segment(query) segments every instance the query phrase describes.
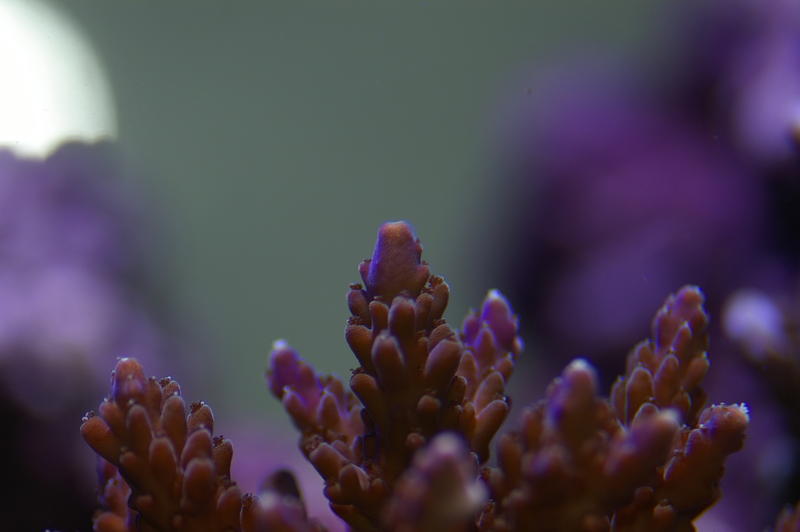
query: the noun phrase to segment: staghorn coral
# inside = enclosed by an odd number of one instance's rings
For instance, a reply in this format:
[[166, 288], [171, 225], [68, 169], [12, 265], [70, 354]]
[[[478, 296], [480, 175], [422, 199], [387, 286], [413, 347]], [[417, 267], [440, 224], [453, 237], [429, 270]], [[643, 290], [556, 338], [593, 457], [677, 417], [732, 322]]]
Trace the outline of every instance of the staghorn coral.
[[464, 532], [473, 529], [474, 516], [486, 502], [486, 487], [476, 478], [477, 464], [460, 439], [451, 434], [443, 434], [435, 437], [429, 445], [416, 454], [413, 463], [407, 472], [398, 480], [395, 493], [387, 507], [385, 523], [387, 528], [399, 532]]
[[485, 468], [483, 475], [492, 492], [493, 503], [481, 518], [481, 530], [547, 530], [609, 530], [609, 515], [633, 497], [634, 490], [647, 483], [666, 458], [677, 427], [675, 416], [669, 411], [657, 414], [645, 408], [636, 416], [629, 430], [625, 430], [617, 420], [608, 402], [597, 396], [596, 378], [593, 369], [584, 361], [579, 359], [570, 364], [548, 389], [547, 399], [524, 413], [521, 432], [503, 435], [498, 446], [499, 468]]
[[[741, 448], [749, 419], [745, 406], [717, 404], [706, 408], [702, 381], [709, 369], [707, 319], [700, 290], [688, 286], [669, 297], [652, 322], [652, 337], [631, 350], [625, 375], [616, 380], [608, 399], [599, 394], [596, 372], [586, 360], [575, 359], [549, 386], [544, 399], [524, 410], [520, 429], [503, 435], [497, 445], [497, 465], [489, 464], [489, 444], [509, 412], [510, 401], [503, 392], [522, 348], [515, 316], [501, 294], [491, 290], [479, 313], [470, 313], [460, 331], [452, 330], [442, 318], [450, 289], [421, 259], [421, 247], [407, 223], [398, 222], [382, 225], [373, 256], [359, 268], [365, 285], [353, 285], [347, 299], [352, 313], [344, 335], [361, 365], [353, 371], [349, 391], [339, 378], [318, 375], [283, 341], [276, 342], [269, 361], [268, 383], [301, 433], [299, 447], [325, 480], [325, 493], [334, 511], [355, 531], [384, 530], [397, 532], [542, 531], [694, 531], [693, 520], [717, 500], [726, 457]], [[175, 380], [146, 378], [140, 363], [121, 358], [112, 377], [112, 394], [100, 404], [99, 415], [86, 416], [80, 431], [99, 456], [100, 510], [94, 521], [98, 532], [153, 531], [320, 531], [320, 526], [308, 517], [292, 474], [281, 470], [268, 478], [260, 495], [243, 495], [230, 477], [232, 442], [213, 435], [214, 418], [208, 405], [196, 402], [187, 410]], [[792, 523], [788, 513], [780, 523]]]
[[652, 340], [646, 340], [637, 345], [628, 356], [626, 376], [618, 378], [611, 390], [611, 400], [618, 417], [625, 423], [629, 423], [644, 403], [649, 402], [660, 408], [673, 408], [679, 411], [684, 422], [691, 425], [695, 424], [698, 414], [706, 399], [704, 391], [700, 385], [709, 368], [706, 352], [708, 345], [707, 325], [708, 320], [703, 307], [703, 296], [697, 288], [687, 286], [675, 296], [670, 296], [657, 314], [652, 325]]
[[613, 385], [610, 402], [598, 397], [595, 372], [582, 360], [573, 361], [550, 386], [545, 400], [524, 413], [522, 431], [504, 436], [499, 442], [499, 469], [486, 468], [483, 475], [492, 489], [493, 504], [482, 518], [484, 530], [575, 530], [598, 531], [693, 530], [691, 521], [716, 501], [725, 457], [741, 447], [749, 418], [744, 405], [716, 405], [700, 411], [706, 396], [699, 384], [709, 367], [705, 351], [707, 344], [707, 319], [702, 307], [703, 297], [695, 287], [685, 287], [665, 302], [653, 321], [653, 339], [641, 343], [629, 353], [627, 373]]
[[750, 415], [745, 405], [715, 405], [702, 409], [707, 396], [700, 385], [710, 366], [706, 355], [708, 319], [703, 309], [703, 296], [696, 287], [685, 287], [674, 296], [670, 296], [657, 314], [652, 325], [652, 340], [640, 343], [629, 355], [627, 374], [616, 382], [612, 390], [612, 401], [620, 421], [626, 422], [634, 408], [640, 416], [642, 411], [669, 408], [679, 412], [683, 426], [673, 444], [670, 458], [660, 470], [653, 483], [637, 491], [635, 501], [617, 515], [615, 530], [692, 530], [691, 521], [716, 501], [720, 495], [718, 484], [722, 476], [725, 457], [742, 447]]
[[336, 377], [318, 377], [285, 342], [278, 342], [270, 356], [269, 385], [302, 433], [300, 447], [326, 481], [326, 493], [334, 511], [356, 530], [378, 530], [382, 512], [399, 476], [408, 468], [414, 453], [439, 432], [452, 431], [462, 436], [482, 463], [489, 458], [489, 443], [509, 412], [509, 404], [503, 390], [513, 368], [513, 360], [521, 350], [516, 321], [507, 303], [497, 291], [489, 292], [479, 315], [468, 316], [460, 333], [452, 329], [442, 318], [449, 296], [449, 288], [442, 278], [430, 274], [427, 264], [421, 260], [421, 246], [406, 222], [385, 223], [380, 229], [372, 258], [362, 262], [359, 269], [364, 285], [353, 284], [347, 298], [351, 314], [344, 335], [360, 365], [350, 378], [350, 393]]
[[[229, 476], [234, 447], [228, 439], [213, 436], [214, 417], [209, 406], [201, 402], [190, 404], [188, 412], [178, 382], [168, 377], [159, 380], [145, 377], [142, 366], [134, 359], [122, 358], [112, 374], [112, 394], [100, 404], [97, 416], [92, 411], [86, 415], [81, 426], [81, 432], [85, 440], [99, 456], [100, 501], [103, 508], [95, 517], [94, 527], [97, 532], [172, 531], [286, 530], [296, 532], [318, 530], [307, 519], [299, 497], [291, 494], [292, 479], [284, 480], [279, 487], [267, 487], [260, 496], [243, 495]], [[130, 508], [126, 508], [122, 502], [126, 497]]]
[[[300, 447], [326, 480], [326, 493], [335, 511], [356, 530], [405, 529], [391, 518], [414, 515], [414, 504], [396, 500], [410, 497], [397, 478], [410, 467], [411, 454], [439, 431], [452, 431], [464, 438], [479, 463], [487, 463], [489, 443], [507, 414], [509, 401], [502, 393], [521, 348], [515, 317], [500, 293], [491, 290], [479, 315], [471, 314], [457, 336], [441, 319], [448, 291], [443, 279], [430, 276], [410, 227], [398, 222], [381, 227], [373, 256], [359, 267], [366, 287], [354, 284], [347, 299], [352, 315], [346, 329], [346, 340], [361, 364], [351, 377], [351, 395], [337, 378], [317, 375], [285, 342], [278, 342], [270, 357], [269, 384], [301, 432]], [[706, 318], [699, 289], [688, 287], [668, 299], [653, 321], [653, 340], [640, 343], [629, 356], [627, 373], [613, 386], [610, 401], [598, 396], [595, 372], [586, 361], [576, 360], [549, 387], [546, 399], [524, 413], [522, 430], [502, 436], [498, 448], [499, 467], [484, 466], [480, 474], [491, 495], [473, 525], [482, 530], [603, 530], [690, 529], [692, 520], [717, 499], [724, 458], [741, 446], [749, 417], [743, 406], [718, 405], [702, 410], [706, 397], [700, 383], [708, 370]]]

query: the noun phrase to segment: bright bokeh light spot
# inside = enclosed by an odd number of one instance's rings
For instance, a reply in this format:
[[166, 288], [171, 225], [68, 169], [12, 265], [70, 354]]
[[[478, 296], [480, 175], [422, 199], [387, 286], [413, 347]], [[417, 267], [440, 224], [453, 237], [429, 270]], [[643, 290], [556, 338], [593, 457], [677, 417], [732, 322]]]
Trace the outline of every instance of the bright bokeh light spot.
[[21, 154], [39, 156], [45, 155], [62, 142], [69, 139], [93, 140], [116, 136], [116, 121], [110, 88], [99, 62], [91, 47], [76, 28], [58, 12], [39, 0], [0, 0], [0, 147], [9, 147]]

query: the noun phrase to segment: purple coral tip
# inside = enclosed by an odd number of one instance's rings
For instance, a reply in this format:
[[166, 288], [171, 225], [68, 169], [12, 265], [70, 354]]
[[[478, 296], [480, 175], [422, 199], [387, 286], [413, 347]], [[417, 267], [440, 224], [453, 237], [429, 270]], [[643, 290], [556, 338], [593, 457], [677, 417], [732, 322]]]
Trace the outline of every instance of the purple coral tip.
[[124, 357], [119, 359], [112, 374], [112, 398], [119, 404], [124, 404], [131, 400], [138, 400], [143, 396], [146, 385], [146, 380], [142, 366], [136, 359]]
[[518, 323], [517, 317], [515, 316], [507, 299], [501, 294], [499, 290], [493, 289], [488, 292], [481, 309], [481, 321], [487, 323], [492, 330], [496, 339], [503, 348], [508, 351], [517, 352], [521, 350], [521, 347], [515, 345], [515, 341], [520, 341], [517, 337]]
[[293, 382], [296, 376], [299, 357], [295, 350], [291, 348], [285, 340], [276, 340], [273, 344], [269, 357], [268, 371], [267, 375], [268, 383], [273, 394], [278, 398], [282, 398], [284, 391], [284, 387]]
[[269, 357], [269, 365], [267, 373], [267, 380], [271, 391], [277, 398], [282, 399], [288, 388], [299, 396], [307, 405], [315, 405], [322, 391], [322, 387], [312, 368], [302, 360], [298, 353], [285, 340], [278, 340], [273, 343], [273, 348]]
[[379, 229], [376, 243], [372, 257], [361, 265], [361, 274], [371, 295], [380, 297], [385, 301], [389, 302], [402, 291], [413, 297], [419, 294], [429, 275], [428, 269], [421, 261], [422, 247], [412, 228], [406, 221], [386, 222]]

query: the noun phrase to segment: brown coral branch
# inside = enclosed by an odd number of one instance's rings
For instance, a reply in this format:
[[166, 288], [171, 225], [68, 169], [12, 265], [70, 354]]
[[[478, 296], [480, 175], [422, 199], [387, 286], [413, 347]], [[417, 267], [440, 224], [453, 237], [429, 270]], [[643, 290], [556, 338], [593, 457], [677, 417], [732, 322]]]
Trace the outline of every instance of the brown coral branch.
[[633, 409], [670, 407], [679, 411], [685, 424], [673, 445], [670, 459], [652, 483], [638, 490], [633, 504], [619, 511], [615, 519], [614, 528], [620, 531], [671, 530], [693, 530], [691, 522], [720, 497], [718, 484], [722, 476], [725, 457], [741, 448], [749, 418], [745, 405], [715, 405], [702, 410], [706, 395], [700, 384], [710, 366], [706, 352], [708, 345], [707, 328], [708, 320], [703, 307], [703, 296], [697, 287], [684, 287], [677, 294], [669, 297], [653, 321], [653, 339], [639, 344], [629, 356], [627, 374], [619, 379], [612, 389], [612, 399], [618, 416], [625, 423]]
[[[193, 402], [187, 409], [177, 382], [169, 377], [163, 379], [145, 378], [142, 366], [134, 359], [122, 358], [112, 374], [112, 394], [100, 404], [97, 416], [92, 411], [84, 417], [80, 433], [101, 458], [99, 470], [102, 511], [96, 515], [94, 525], [97, 532], [117, 532], [180, 531], [203, 532], [284, 530], [295, 532], [316, 531], [320, 528], [307, 520], [300, 498], [244, 496], [229, 476], [234, 447], [228, 439], [213, 436], [214, 417], [209, 405]], [[124, 507], [126, 497], [129, 508]]]
[[359, 268], [364, 284], [353, 284], [347, 299], [351, 314], [344, 336], [360, 365], [349, 380], [352, 393], [344, 391], [340, 381], [332, 377], [320, 377], [284, 343], [277, 343], [270, 357], [269, 385], [302, 433], [300, 447], [326, 481], [325, 492], [336, 512], [356, 530], [376, 529], [381, 521], [381, 512], [399, 477], [409, 468], [414, 453], [443, 430], [461, 434], [482, 462], [488, 459], [489, 443], [510, 410], [504, 389], [522, 345], [517, 335], [517, 323], [507, 303], [497, 291], [490, 292], [479, 313], [469, 315], [461, 332], [453, 329], [442, 319], [449, 297], [449, 288], [442, 278], [430, 274], [427, 264], [421, 261], [421, 246], [406, 222], [393, 222], [381, 226], [372, 258], [362, 262]]
[[620, 420], [628, 424], [642, 405], [649, 402], [660, 408], [673, 408], [681, 412], [681, 419], [689, 425], [694, 425], [706, 399], [706, 395], [700, 384], [710, 368], [706, 352], [708, 348], [708, 317], [703, 308], [704, 298], [698, 287], [688, 286], [668, 298], [652, 321], [652, 338], [639, 343], [628, 356], [626, 375], [618, 378], [611, 391], [611, 401]]
[[99, 415], [86, 417], [81, 427], [81, 433], [88, 444], [101, 456], [116, 467], [131, 489], [130, 505], [147, 525], [156, 530], [175, 530], [218, 531], [238, 528], [241, 497], [239, 489], [230, 481], [231, 443], [223, 438], [213, 438], [213, 415], [209, 407], [201, 402], [192, 404], [188, 412], [176, 381], [166, 378], [159, 381], [154, 378], [145, 378], [142, 367], [136, 360], [123, 358], [118, 363], [112, 377], [112, 393], [99, 407]]
[[474, 529], [474, 518], [486, 501], [486, 488], [476, 477], [477, 465], [474, 455], [470, 454], [458, 436], [446, 433], [437, 436], [427, 447], [416, 454], [412, 465], [399, 479], [393, 496], [387, 508], [384, 521], [384, 529], [393, 532], [466, 532]]
[[101, 508], [94, 516], [94, 531], [99, 532], [135, 532], [138, 528], [138, 516], [136, 512], [128, 508], [127, 502], [131, 492], [130, 487], [120, 475], [116, 467], [100, 456], [97, 463], [99, 491], [99, 501]]
[[502, 437], [498, 446], [499, 468], [484, 468], [483, 477], [491, 489], [493, 503], [480, 518], [482, 530], [510, 531], [514, 530], [551, 531], [567, 530], [600, 531], [609, 529], [609, 518], [615, 509], [631, 499], [636, 488], [656, 474], [657, 467], [665, 461], [677, 426], [674, 415], [667, 413], [643, 412], [634, 419], [629, 430], [620, 425], [607, 401], [597, 396], [596, 377], [592, 368], [583, 360], [575, 360], [550, 386], [545, 400], [524, 412], [522, 430]]
[[741, 448], [749, 417], [744, 405], [716, 405], [701, 411], [706, 396], [701, 381], [708, 369], [706, 320], [702, 295], [696, 287], [685, 287], [666, 301], [653, 320], [653, 339], [640, 343], [629, 355], [626, 375], [615, 382], [609, 402], [597, 396], [594, 372], [584, 361], [574, 361], [549, 387], [546, 400], [524, 412], [522, 430], [502, 437], [498, 446], [499, 468], [485, 468], [482, 475], [490, 487], [493, 501], [479, 518], [481, 530], [582, 531], [693, 531], [691, 521], [717, 500], [725, 457]]

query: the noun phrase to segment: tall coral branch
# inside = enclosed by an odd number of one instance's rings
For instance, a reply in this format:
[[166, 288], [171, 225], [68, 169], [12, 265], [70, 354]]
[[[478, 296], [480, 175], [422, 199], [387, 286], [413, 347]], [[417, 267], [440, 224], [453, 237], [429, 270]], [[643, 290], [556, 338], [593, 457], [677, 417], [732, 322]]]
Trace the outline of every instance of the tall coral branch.
[[466, 532], [474, 529], [474, 517], [486, 502], [486, 488], [476, 477], [477, 464], [458, 437], [446, 433], [436, 437], [426, 448], [416, 454], [412, 465], [398, 481], [395, 494], [388, 506], [384, 522], [385, 529], [395, 532]]
[[639, 490], [635, 502], [618, 514], [615, 524], [617, 530], [691, 530], [691, 521], [715, 502], [720, 496], [718, 484], [722, 476], [725, 457], [741, 448], [749, 418], [745, 405], [714, 405], [701, 411], [707, 395], [700, 385], [710, 366], [706, 353], [708, 345], [707, 328], [708, 320], [703, 307], [703, 296], [697, 287], [684, 287], [675, 296], [670, 296], [653, 320], [653, 339], [639, 344], [629, 355], [627, 373], [616, 382], [612, 390], [612, 400], [620, 420], [626, 423], [631, 413], [644, 409], [672, 408], [680, 412], [684, 425], [674, 444], [670, 458], [652, 484]]
[[374, 529], [380, 524], [382, 509], [398, 478], [408, 469], [414, 453], [440, 432], [453, 431], [461, 435], [482, 462], [488, 459], [489, 443], [510, 410], [504, 387], [512, 372], [514, 359], [521, 350], [516, 320], [503, 296], [492, 290], [478, 315], [468, 315], [462, 331], [453, 330], [442, 318], [449, 298], [449, 288], [442, 278], [430, 274], [428, 266], [421, 259], [422, 247], [407, 223], [395, 222], [382, 225], [372, 257], [362, 262], [359, 269], [364, 284], [353, 284], [347, 298], [351, 314], [344, 337], [360, 364], [350, 379], [351, 392], [345, 392], [338, 378], [317, 376], [285, 343], [277, 343], [270, 357], [269, 385], [302, 432], [300, 447], [326, 480], [326, 493], [335, 511], [356, 529]]
[[675, 408], [681, 413], [683, 421], [690, 425], [694, 425], [706, 399], [706, 395], [700, 384], [710, 368], [706, 352], [708, 348], [708, 319], [703, 307], [704, 300], [699, 288], [690, 286], [682, 288], [675, 296], [670, 296], [652, 321], [652, 339], [639, 343], [628, 356], [626, 376], [619, 378], [612, 388], [611, 397], [618, 416], [624, 423], [629, 423], [641, 406], [649, 402], [660, 408]]

